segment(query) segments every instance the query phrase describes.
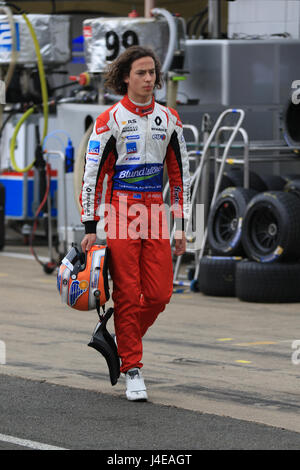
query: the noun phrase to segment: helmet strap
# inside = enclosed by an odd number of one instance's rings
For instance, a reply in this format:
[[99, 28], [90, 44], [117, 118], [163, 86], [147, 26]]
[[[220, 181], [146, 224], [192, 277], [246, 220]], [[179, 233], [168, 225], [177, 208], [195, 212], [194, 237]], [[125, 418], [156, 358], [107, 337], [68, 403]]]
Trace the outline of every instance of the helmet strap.
[[100, 309], [100, 300], [98, 299], [96, 299], [96, 307], [97, 311], [100, 321], [103, 321], [103, 319], [105, 315], [105, 305], [102, 305], [103, 314], [101, 314]]

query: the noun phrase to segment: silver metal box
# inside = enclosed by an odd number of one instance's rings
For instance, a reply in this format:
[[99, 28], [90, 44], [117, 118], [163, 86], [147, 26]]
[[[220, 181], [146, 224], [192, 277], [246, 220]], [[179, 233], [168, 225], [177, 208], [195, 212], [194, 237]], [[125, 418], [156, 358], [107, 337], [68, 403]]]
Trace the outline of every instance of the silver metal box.
[[149, 46], [153, 48], [162, 62], [167, 52], [169, 37], [169, 28], [167, 22], [163, 20], [149, 19], [141, 17], [135, 18], [122, 17], [110, 18], [102, 18], [86, 19], [83, 23], [85, 58], [87, 66], [89, 72], [94, 73], [103, 72], [107, 65], [128, 47], [135, 43], [145, 46]]
[[187, 40], [184, 69], [189, 70], [186, 81], [179, 84], [179, 98], [185, 96], [191, 99], [199, 99], [201, 104], [219, 104], [225, 106], [242, 106], [277, 105], [286, 103], [291, 93], [291, 83], [295, 80], [300, 78], [300, 40], [282, 39], [274, 39], [270, 40]]
[[[39, 45], [43, 62], [45, 64], [64, 64], [70, 60], [70, 23], [69, 16], [63, 15], [29, 14], [27, 16], [35, 31]], [[28, 27], [22, 15], [14, 15], [15, 28], [16, 34], [17, 63], [26, 65], [35, 64], [37, 59], [33, 41]], [[0, 64], [10, 64], [12, 47], [12, 40], [11, 33], [7, 17], [4, 15], [0, 15]]]

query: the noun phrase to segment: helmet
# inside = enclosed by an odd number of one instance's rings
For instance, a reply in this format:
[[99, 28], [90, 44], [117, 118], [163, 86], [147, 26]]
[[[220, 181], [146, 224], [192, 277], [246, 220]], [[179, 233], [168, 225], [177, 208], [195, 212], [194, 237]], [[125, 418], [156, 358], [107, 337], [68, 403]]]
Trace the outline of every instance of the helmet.
[[109, 297], [108, 275], [107, 268], [107, 247], [100, 245], [94, 245], [86, 254], [81, 252], [74, 245], [62, 261], [57, 274], [57, 287], [61, 296], [62, 302], [75, 309], [84, 311], [97, 308], [97, 310], [108, 301]]

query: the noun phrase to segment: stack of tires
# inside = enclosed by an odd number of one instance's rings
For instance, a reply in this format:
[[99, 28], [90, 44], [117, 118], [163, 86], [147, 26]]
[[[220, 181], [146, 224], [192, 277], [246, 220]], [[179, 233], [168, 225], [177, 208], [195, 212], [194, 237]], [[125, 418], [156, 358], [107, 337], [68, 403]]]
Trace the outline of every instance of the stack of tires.
[[266, 186], [266, 190], [260, 191], [254, 188], [247, 189], [237, 186], [229, 187], [221, 191], [214, 205], [210, 211], [208, 221], [208, 241], [210, 256], [204, 256], [200, 262], [198, 285], [199, 291], [207, 295], [222, 296], [235, 296], [241, 300], [253, 302], [300, 302], [300, 179], [293, 179], [289, 177], [268, 177], [261, 175], [257, 175]]

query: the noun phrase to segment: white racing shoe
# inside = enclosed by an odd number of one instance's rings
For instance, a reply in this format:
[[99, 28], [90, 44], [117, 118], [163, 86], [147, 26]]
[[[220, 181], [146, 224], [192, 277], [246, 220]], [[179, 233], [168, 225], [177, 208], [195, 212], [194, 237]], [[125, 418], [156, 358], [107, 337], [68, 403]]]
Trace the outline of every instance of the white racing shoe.
[[129, 401], [147, 401], [148, 398], [146, 388], [142, 374], [139, 368], [134, 368], [127, 371], [125, 375], [126, 379], [126, 396]]

